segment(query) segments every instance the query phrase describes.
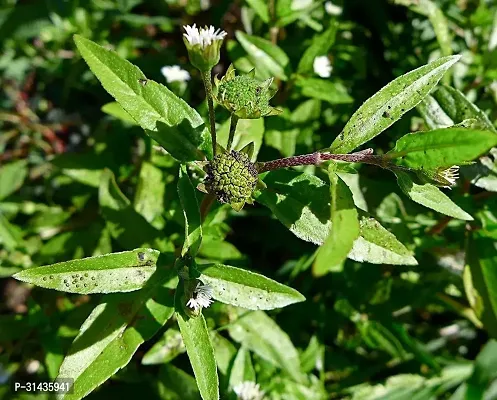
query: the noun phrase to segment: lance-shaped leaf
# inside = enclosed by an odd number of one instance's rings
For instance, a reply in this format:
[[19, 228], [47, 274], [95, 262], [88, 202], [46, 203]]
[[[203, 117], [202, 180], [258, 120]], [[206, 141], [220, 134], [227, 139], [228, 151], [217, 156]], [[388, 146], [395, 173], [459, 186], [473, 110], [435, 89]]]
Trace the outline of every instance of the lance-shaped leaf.
[[170, 363], [162, 366], [159, 372], [158, 378], [158, 382], [160, 399], [169, 400], [197, 400], [201, 397], [196, 384], [195, 378], [181, 369], [179, 369]]
[[329, 168], [331, 203], [331, 211], [332, 225], [331, 230], [327, 238], [317, 253], [313, 266], [313, 274], [320, 277], [330, 271], [335, 271], [340, 270], [360, 232], [358, 217], [358, 213], [354, 203], [352, 193], [348, 187], [335, 172], [336, 163], [331, 163]]
[[256, 68], [256, 71], [266, 78], [275, 77], [284, 80], [288, 80], [287, 73], [288, 73], [289, 59], [285, 52], [276, 45], [265, 39], [255, 36], [248, 35], [240, 31], [236, 31], [236, 37], [244, 49], [248, 53], [248, 57]]
[[164, 334], [160, 340], [156, 342], [142, 358], [142, 364], [146, 365], [163, 364], [167, 363], [186, 351], [181, 334], [177, 329], [169, 328]]
[[[470, 302], [477, 316], [483, 323], [485, 328], [492, 337], [497, 338], [497, 249], [495, 240], [476, 233], [468, 243], [467, 250], [467, 261], [471, 278], [472, 290]], [[466, 291], [468, 288], [465, 281]]]
[[[325, 241], [331, 228], [329, 193], [328, 185], [320, 179], [314, 176], [293, 171], [285, 170], [276, 170], [268, 173], [264, 179], [267, 189], [258, 194], [257, 201], [269, 208], [277, 219], [299, 238], [320, 245]], [[361, 262], [384, 263], [406, 265], [416, 265], [416, 260], [412, 257], [412, 253], [408, 250], [390, 233], [376, 221], [370, 218], [374, 222], [366, 223], [367, 219], [361, 221], [361, 236], [356, 240], [348, 257]]]
[[63, 262], [44, 266], [31, 268], [17, 273], [13, 277], [21, 281], [27, 282], [42, 287], [72, 293], [86, 294], [97, 293], [130, 292], [142, 288], [156, 269], [156, 264], [160, 251], [144, 248], [140, 248], [135, 250], [108, 254]]
[[458, 128], [446, 128], [429, 131], [417, 132], [408, 134], [402, 137], [397, 141], [395, 146], [386, 156], [387, 158], [394, 159], [397, 164], [406, 166], [415, 169], [436, 169], [442, 167], [448, 167], [470, 161], [487, 152], [494, 146], [497, 145], [497, 135], [493, 132], [489, 131]]
[[241, 346], [233, 362], [232, 367], [230, 371], [229, 382], [229, 386], [233, 388], [240, 384], [244, 382], [256, 382], [256, 376], [254, 368], [251, 360], [250, 353], [246, 347]]
[[353, 102], [353, 98], [349, 95], [345, 86], [339, 82], [332, 82], [327, 80], [316, 78], [305, 78], [301, 77], [296, 79], [295, 84], [296, 87], [300, 88], [302, 95], [306, 97], [309, 97], [326, 101], [332, 104], [344, 104]]
[[73, 393], [58, 396], [59, 399], [70, 400], [78, 400], [86, 396], [122, 368], [128, 364], [136, 350], [144, 341], [148, 340], [161, 328], [174, 312], [173, 301], [169, 288], [173, 274], [168, 270], [161, 270], [156, 273], [143, 290], [131, 293], [104, 296], [101, 303], [92, 312], [81, 327], [78, 335], [72, 344], [59, 370], [58, 378], [70, 378], [74, 380]]
[[247, 347], [262, 358], [283, 369], [290, 374], [291, 377], [297, 381], [301, 381], [303, 376], [300, 370], [300, 362], [297, 351], [287, 334], [263, 311], [254, 311], [242, 316], [235, 322], [229, 326], [229, 332], [231, 337], [236, 341]]
[[122, 121], [132, 125], [138, 126], [137, 122], [128, 114], [118, 102], [110, 102], [101, 107], [101, 111]]
[[456, 124], [468, 119], [476, 119], [479, 129], [490, 130], [497, 133], [496, 129], [485, 113], [481, 110], [469, 100], [465, 96], [461, 91], [449, 86], [441, 85], [432, 94], [434, 99], [439, 105], [446, 115]]
[[163, 236], [161, 232], [148, 223], [146, 219], [134, 210], [129, 199], [120, 190], [111, 171], [105, 169], [101, 178], [99, 190], [99, 201], [102, 213], [112, 237], [116, 239], [118, 243], [125, 248], [131, 248], [141, 246], [148, 246], [157, 248], [164, 252], [173, 250], [172, 245]]
[[267, 190], [263, 190], [257, 197], [257, 201], [269, 208], [273, 213], [290, 231], [303, 240], [318, 244], [324, 243], [330, 228], [330, 209], [328, 185], [320, 179], [311, 175], [288, 170], [276, 170], [268, 173], [264, 178], [264, 182], [267, 186]]
[[19, 189], [22, 185], [28, 173], [27, 162], [26, 160], [20, 160], [7, 164], [3, 165], [0, 169], [0, 200], [4, 199]]
[[134, 200], [134, 209], [146, 219], [150, 223], [151, 223], [164, 212], [164, 200], [165, 186], [166, 186], [162, 170], [150, 162], [144, 160], [141, 164], [138, 183]]
[[401, 171], [396, 171], [397, 181], [400, 188], [410, 199], [424, 206], [432, 209], [446, 215], [463, 220], [473, 220], [472, 216], [467, 213], [456, 204], [437, 187], [429, 183], [419, 184], [414, 181], [408, 173]]
[[[188, 129], [189, 135], [185, 145], [195, 145], [211, 156], [210, 136], [200, 115], [184, 101], [172, 93], [167, 87], [146, 78], [141, 70], [129, 62], [121, 58], [114, 52], [76, 34], [74, 39], [78, 49], [90, 68], [110, 95], [114, 97], [126, 112], [150, 135], [168, 150], [177, 151], [180, 144], [176, 137], [168, 137], [176, 132], [165, 128], [182, 126], [182, 130]], [[191, 156], [193, 151], [189, 148], [184, 151]], [[170, 146], [172, 141], [174, 145]]]
[[220, 264], [207, 264], [196, 266], [201, 273], [200, 280], [210, 285], [213, 290], [213, 297], [217, 300], [225, 303], [253, 310], [268, 310], [283, 307], [298, 302], [304, 301], [305, 297], [298, 292], [298, 291], [259, 274], [245, 270]]
[[181, 299], [183, 292], [181, 282], [176, 292], [175, 300], [176, 316], [185, 347], [194, 373], [199, 390], [203, 400], [219, 400], [219, 381], [217, 371], [215, 356], [206, 322], [202, 314], [194, 318], [190, 318], [184, 313]]
[[441, 58], [401, 76], [390, 83], [370, 98], [355, 112], [330, 148], [333, 153], [347, 153], [378, 135], [390, 126], [404, 114], [421, 102], [424, 97], [434, 88], [447, 70], [460, 59], [460, 55]]
[[325, 32], [315, 35], [312, 40], [311, 44], [307, 47], [300, 60], [297, 71], [300, 73], [312, 72], [314, 59], [318, 56], [326, 55], [331, 47], [334, 43], [338, 26], [338, 22], [336, 20], [332, 20], [329, 27]]
[[179, 172], [179, 177], [177, 189], [183, 211], [185, 222], [185, 239], [181, 254], [184, 256], [189, 250], [192, 257], [195, 256], [200, 246], [202, 239], [201, 217], [196, 196], [196, 191], [187, 173], [186, 165], [182, 165]]
[[378, 221], [371, 217], [366, 216], [362, 216], [360, 220], [360, 236], [354, 242], [352, 249], [348, 255], [350, 259], [361, 262], [367, 262], [377, 264], [410, 265], [417, 265], [417, 261], [413, 256], [411, 251], [406, 248], [402, 243], [398, 241], [396, 237], [381, 225]]

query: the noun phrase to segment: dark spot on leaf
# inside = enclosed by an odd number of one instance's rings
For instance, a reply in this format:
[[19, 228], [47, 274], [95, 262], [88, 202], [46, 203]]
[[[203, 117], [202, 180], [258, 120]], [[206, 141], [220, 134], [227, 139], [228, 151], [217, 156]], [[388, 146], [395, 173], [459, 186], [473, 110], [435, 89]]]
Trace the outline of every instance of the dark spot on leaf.
[[80, 278], [81, 282], [84, 278], [82, 275]]
[[51, 274], [49, 278], [52, 279], [55, 277], [52, 275]]
[[145, 86], [147, 84], [148, 80], [149, 79], [138, 79], [138, 83], [139, 81], [140, 85]]
[[385, 111], [382, 115], [384, 118], [389, 118], [390, 116], [390, 114], [389, 113]]
[[137, 256], [140, 261], [144, 261], [145, 259], [145, 254], [143, 252], [139, 252], [137, 255]]

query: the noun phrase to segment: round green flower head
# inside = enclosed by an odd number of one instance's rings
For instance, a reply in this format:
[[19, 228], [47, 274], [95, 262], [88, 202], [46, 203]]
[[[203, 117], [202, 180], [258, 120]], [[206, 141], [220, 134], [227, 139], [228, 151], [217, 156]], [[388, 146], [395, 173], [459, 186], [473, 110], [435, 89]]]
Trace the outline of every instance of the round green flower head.
[[230, 204], [235, 210], [239, 211], [246, 202], [252, 203], [251, 197], [258, 181], [258, 173], [254, 164], [246, 153], [232, 150], [231, 152], [224, 152], [218, 155], [208, 164], [206, 169], [207, 175], [205, 182], [205, 187], [208, 192], [214, 194], [219, 202]]
[[242, 119], [254, 119], [262, 117], [280, 114], [282, 111], [269, 105], [269, 100], [274, 96], [275, 92], [269, 88], [273, 80], [272, 78], [262, 82], [254, 78], [255, 70], [246, 75], [235, 76], [235, 70], [231, 64], [225, 76], [220, 80], [215, 77], [215, 85], [217, 89], [216, 101], [233, 114]]

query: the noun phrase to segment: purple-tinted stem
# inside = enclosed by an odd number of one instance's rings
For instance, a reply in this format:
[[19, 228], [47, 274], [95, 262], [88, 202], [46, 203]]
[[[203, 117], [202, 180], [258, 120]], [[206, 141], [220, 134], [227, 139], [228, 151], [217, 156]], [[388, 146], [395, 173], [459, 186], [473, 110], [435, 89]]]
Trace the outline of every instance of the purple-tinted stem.
[[275, 160], [266, 162], [261, 162], [257, 163], [257, 168], [259, 173], [288, 167], [304, 165], [318, 165], [323, 162], [329, 160], [366, 163], [379, 166], [383, 168], [390, 166], [383, 156], [373, 155], [373, 149], [367, 149], [351, 154], [339, 154], [323, 153], [317, 152], [309, 154], [294, 156]]

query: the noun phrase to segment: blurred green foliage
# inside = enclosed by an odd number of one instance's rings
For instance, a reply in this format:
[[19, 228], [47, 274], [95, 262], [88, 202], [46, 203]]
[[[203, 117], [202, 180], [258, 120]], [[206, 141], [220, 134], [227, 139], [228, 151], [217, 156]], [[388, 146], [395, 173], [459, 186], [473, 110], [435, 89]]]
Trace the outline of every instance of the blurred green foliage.
[[[223, 75], [231, 63], [243, 74], [255, 67], [257, 79], [274, 78], [279, 91], [270, 103], [284, 112], [263, 120], [240, 120], [235, 143], [238, 149], [253, 140], [259, 162], [329, 148], [342, 131], [356, 132], [348, 122], [362, 103], [399, 76], [443, 56], [462, 55], [428, 97], [368, 144], [378, 154], [387, 154], [406, 133], [469, 123], [471, 128], [495, 132], [497, 116], [497, 4], [491, 0], [353, 0], [330, 2], [311, 0], [108, 0], [26, 1], [4, 0], [0, 9], [0, 295], [0, 399], [49, 399], [49, 395], [14, 392], [13, 381], [54, 380], [67, 354], [65, 369], [86, 361], [73, 350], [91, 348], [95, 359], [82, 379], [81, 394], [101, 384], [87, 398], [196, 399], [213, 389], [193, 376], [200, 368], [215, 376], [215, 365], [190, 364], [173, 313], [172, 291], [178, 283], [172, 272], [175, 257], [198, 245], [197, 263], [228, 264], [248, 271], [238, 279], [248, 282], [254, 271], [298, 290], [307, 300], [276, 311], [250, 311], [218, 302], [203, 311], [205, 320], [178, 317], [180, 330], [193, 345], [212, 342], [218, 373], [221, 399], [249, 399], [238, 393], [244, 382], [257, 382], [267, 399], [497, 399], [497, 149], [462, 168], [458, 185], [441, 197], [432, 198], [399, 173], [399, 187], [392, 173], [374, 166], [342, 163], [327, 170], [312, 165], [269, 173], [265, 180], [270, 189], [239, 213], [215, 202], [202, 223], [199, 244], [197, 216], [183, 210], [192, 183], [202, 176], [192, 163], [181, 172], [193, 181], [178, 181], [179, 162], [196, 159], [198, 142], [206, 143], [208, 114], [200, 72], [190, 66], [182, 37], [182, 24], [213, 25], [229, 32], [214, 74]], [[164, 154], [155, 149], [155, 143], [102, 87], [75, 47], [73, 34], [89, 39], [137, 65], [147, 78], [162, 84], [197, 110], [189, 120], [198, 131], [166, 125], [180, 115], [159, 109], [168, 141], [159, 144], [169, 147], [187, 133], [195, 151]], [[140, 291], [107, 295], [57, 292], [14, 280], [11, 275], [43, 265], [145, 247], [161, 250], [156, 271]], [[360, 254], [336, 255], [329, 266], [316, 243], [325, 241], [329, 227], [329, 194], [342, 188], [341, 204], [356, 204], [361, 228], [372, 225], [377, 235], [361, 236], [370, 243], [391, 242], [396, 256], [375, 264], [361, 262]], [[284, 196], [288, 210], [295, 204], [314, 217], [320, 241], [301, 235], [277, 215], [275, 197]], [[230, 114], [216, 107], [220, 144], [227, 145]], [[160, 68], [177, 65], [190, 74], [190, 80], [169, 82]], [[332, 68], [329, 74], [315, 66], [316, 57], [326, 56]], [[446, 216], [416, 203], [442, 211], [447, 198], [458, 214]], [[218, 271], [205, 271], [203, 277], [221, 281]], [[295, 294], [282, 284], [281, 299]], [[345, 212], [335, 205], [331, 218]], [[92, 342], [95, 332], [106, 340]], [[149, 324], [151, 314], [160, 326]]]

